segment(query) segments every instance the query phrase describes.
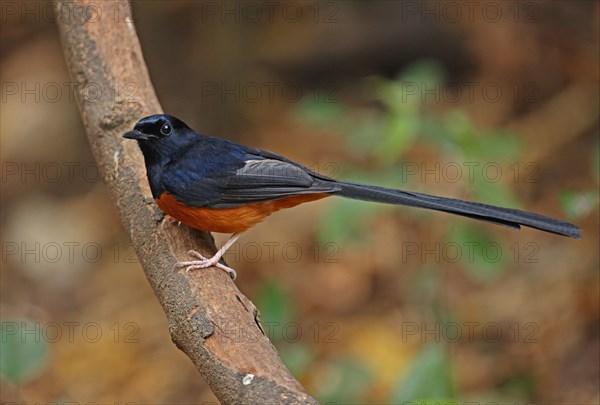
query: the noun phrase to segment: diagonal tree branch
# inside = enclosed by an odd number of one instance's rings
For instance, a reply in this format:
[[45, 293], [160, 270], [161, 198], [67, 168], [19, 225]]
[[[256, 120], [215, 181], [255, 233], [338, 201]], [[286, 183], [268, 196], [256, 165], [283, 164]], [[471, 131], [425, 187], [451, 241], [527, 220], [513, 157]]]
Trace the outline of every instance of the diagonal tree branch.
[[192, 361], [222, 403], [316, 403], [283, 365], [276, 351], [261, 328], [256, 307], [238, 289], [226, 273], [215, 268], [189, 273], [173, 270], [174, 262], [188, 258], [186, 252], [193, 247], [210, 256], [216, 250], [211, 235], [167, 222], [152, 201], [141, 154], [134, 142], [126, 142], [121, 137], [139, 118], [162, 111], [149, 78], [131, 16], [129, 3], [125, 0], [93, 2], [82, 0], [57, 0], [57, 14], [68, 10], [69, 18], [57, 18], [66, 61], [75, 86], [82, 118], [93, 153], [118, 209], [123, 225], [130, 235], [146, 275], [168, 319], [172, 340]]

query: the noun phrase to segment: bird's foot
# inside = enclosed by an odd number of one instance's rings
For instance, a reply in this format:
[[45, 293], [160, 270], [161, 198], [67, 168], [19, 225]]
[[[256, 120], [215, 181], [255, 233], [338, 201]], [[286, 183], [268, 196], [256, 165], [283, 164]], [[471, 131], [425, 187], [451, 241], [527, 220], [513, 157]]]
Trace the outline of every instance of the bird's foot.
[[177, 222], [178, 227], [179, 226], [181, 225], [181, 221], [178, 220], [174, 218], [169, 215], [166, 215], [166, 222], [170, 224], [174, 222]]
[[211, 258], [207, 258], [198, 252], [191, 249], [188, 253], [193, 256], [201, 260], [183, 261], [175, 264], [181, 268], [186, 267], [186, 273], [192, 270], [202, 269], [214, 266], [226, 272], [235, 280], [237, 276], [237, 274], [235, 270], [219, 262], [220, 256], [216, 255]]

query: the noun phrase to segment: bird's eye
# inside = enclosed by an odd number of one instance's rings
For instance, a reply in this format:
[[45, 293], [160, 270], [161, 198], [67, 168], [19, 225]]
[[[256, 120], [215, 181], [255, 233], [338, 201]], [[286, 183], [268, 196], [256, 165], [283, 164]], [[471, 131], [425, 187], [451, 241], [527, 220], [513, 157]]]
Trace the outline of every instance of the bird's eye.
[[160, 130], [161, 134], [165, 135], [166, 136], [170, 135], [172, 131], [172, 126], [169, 124], [165, 123], [161, 128]]

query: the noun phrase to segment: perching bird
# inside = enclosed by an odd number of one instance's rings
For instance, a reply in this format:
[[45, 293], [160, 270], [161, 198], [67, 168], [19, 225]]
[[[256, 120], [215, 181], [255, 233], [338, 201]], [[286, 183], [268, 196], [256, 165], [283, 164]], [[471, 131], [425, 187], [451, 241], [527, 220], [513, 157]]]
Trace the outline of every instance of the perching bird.
[[340, 181], [316, 173], [302, 165], [272, 152], [248, 147], [223, 139], [199, 134], [175, 117], [161, 114], [148, 116], [138, 121], [133, 130], [125, 133], [123, 137], [137, 140], [144, 157], [151, 190], [157, 205], [168, 215], [190, 227], [205, 231], [232, 233], [229, 239], [213, 257], [206, 258], [196, 251], [189, 252], [199, 260], [177, 263], [188, 270], [217, 266], [235, 278], [236, 272], [218, 261], [242, 233], [276, 211], [303, 203], [333, 196], [398, 205], [404, 205], [441, 211], [520, 229], [520, 225], [575, 238], [581, 238], [579, 227], [570, 223], [529, 212], [419, 193]]

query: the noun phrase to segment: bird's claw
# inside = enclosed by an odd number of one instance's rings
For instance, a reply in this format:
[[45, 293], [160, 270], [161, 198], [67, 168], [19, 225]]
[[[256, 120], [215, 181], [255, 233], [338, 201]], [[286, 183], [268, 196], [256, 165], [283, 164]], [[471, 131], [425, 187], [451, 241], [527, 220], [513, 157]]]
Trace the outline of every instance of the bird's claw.
[[188, 254], [197, 258], [201, 260], [188, 261], [184, 261], [176, 263], [177, 266], [181, 268], [186, 267], [186, 275], [190, 270], [202, 269], [214, 266], [228, 273], [234, 281], [237, 277], [237, 274], [235, 270], [223, 264], [218, 262], [218, 260], [214, 260], [214, 258], [208, 259], [198, 252], [193, 250], [189, 250]]

